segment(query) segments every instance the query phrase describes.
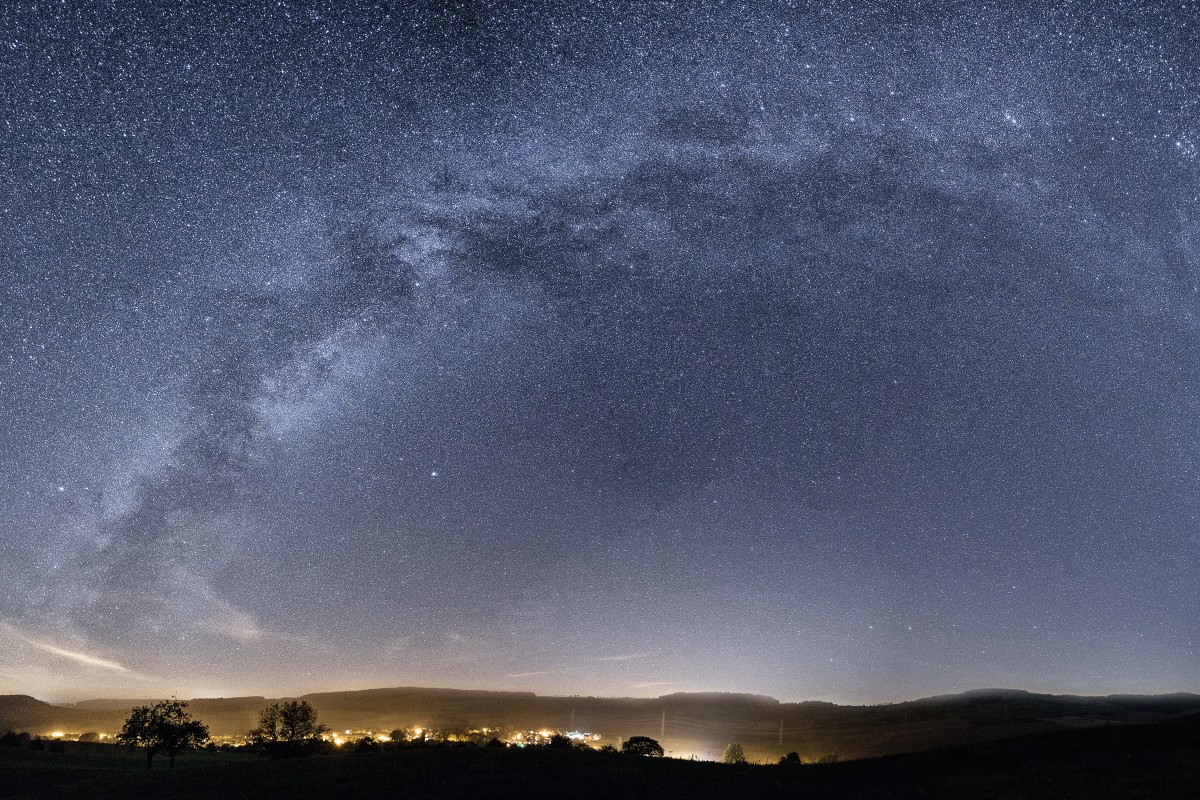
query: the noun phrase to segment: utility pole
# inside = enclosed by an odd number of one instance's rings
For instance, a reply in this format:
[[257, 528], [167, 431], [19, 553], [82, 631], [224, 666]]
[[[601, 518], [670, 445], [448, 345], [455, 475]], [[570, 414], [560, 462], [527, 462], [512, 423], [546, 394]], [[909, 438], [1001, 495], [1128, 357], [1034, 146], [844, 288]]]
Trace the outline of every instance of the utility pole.
[[660, 727], [660, 739], [665, 737], [665, 732], [666, 712], [665, 707], [662, 712], [662, 715]]
[[575, 728], [575, 709], [573, 706], [571, 710], [569, 730], [574, 732]]
[[782, 747], [783, 745], [784, 725], [784, 721], [782, 716], [781, 716], [779, 728], [779, 746]]

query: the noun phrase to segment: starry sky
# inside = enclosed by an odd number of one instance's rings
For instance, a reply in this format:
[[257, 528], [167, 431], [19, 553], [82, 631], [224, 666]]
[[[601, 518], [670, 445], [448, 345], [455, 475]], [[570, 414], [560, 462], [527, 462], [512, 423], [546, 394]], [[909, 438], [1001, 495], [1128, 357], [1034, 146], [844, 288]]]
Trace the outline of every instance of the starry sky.
[[255, 695], [412, 684], [636, 697], [701, 690], [760, 692], [787, 700], [882, 701], [989, 686], [1086, 693], [1200, 690], [1200, 317], [1200, 6], [1191, 2], [609, 2], [54, 2], [6, 2], [0, 20], [0, 691], [48, 698]]

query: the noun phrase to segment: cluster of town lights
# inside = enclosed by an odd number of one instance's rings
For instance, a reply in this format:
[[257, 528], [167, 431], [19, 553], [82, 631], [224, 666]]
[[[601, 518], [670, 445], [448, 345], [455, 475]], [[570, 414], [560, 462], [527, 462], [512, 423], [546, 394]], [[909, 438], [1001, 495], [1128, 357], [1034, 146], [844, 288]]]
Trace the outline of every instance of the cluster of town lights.
[[[547, 744], [556, 736], [563, 736], [574, 742], [584, 743], [595, 742], [602, 738], [599, 734], [577, 731], [560, 731], [544, 728], [536, 730], [514, 731], [500, 741], [512, 746], [521, 747]], [[500, 738], [501, 733], [499, 729], [485, 727], [468, 731], [465, 735], [456, 733], [440, 736], [437, 731], [422, 726], [412, 728], [410, 736], [398, 737], [399, 741], [424, 741], [428, 740], [463, 741], [479, 736]], [[398, 740], [391, 735], [368, 730], [344, 730], [325, 734], [320, 738], [339, 747], [347, 743], [355, 743], [366, 738], [378, 743], [388, 743]], [[213, 736], [213, 742], [221, 745], [244, 746], [250, 743], [244, 736]], [[45, 735], [56, 740], [77, 741], [83, 735], [57, 730]], [[97, 741], [111, 741], [113, 737], [105, 732], [97, 735]]]

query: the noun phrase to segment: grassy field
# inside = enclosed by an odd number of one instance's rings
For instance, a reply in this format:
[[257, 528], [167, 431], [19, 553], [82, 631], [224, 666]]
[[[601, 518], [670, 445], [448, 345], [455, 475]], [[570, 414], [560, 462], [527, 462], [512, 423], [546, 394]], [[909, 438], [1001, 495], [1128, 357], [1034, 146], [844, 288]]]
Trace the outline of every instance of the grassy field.
[[244, 752], [193, 753], [179, 758], [173, 771], [162, 759], [147, 773], [141, 754], [110, 746], [67, 743], [62, 753], [0, 747], [0, 798], [278, 798], [525, 798], [556, 796], [576, 798], [776, 798], [1200, 798], [1200, 719], [1157, 725], [1101, 728], [1039, 735], [986, 744], [851, 762], [793, 767], [749, 765], [736, 766], [556, 749], [425, 748], [351, 752], [297, 759], [272, 760]]

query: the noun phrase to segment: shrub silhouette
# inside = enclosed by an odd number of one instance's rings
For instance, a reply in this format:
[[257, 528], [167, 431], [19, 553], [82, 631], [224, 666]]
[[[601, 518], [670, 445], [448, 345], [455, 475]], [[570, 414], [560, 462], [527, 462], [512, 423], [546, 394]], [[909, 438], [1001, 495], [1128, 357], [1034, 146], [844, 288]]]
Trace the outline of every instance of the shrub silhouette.
[[658, 741], [652, 738], [644, 736], [632, 736], [621, 745], [621, 752], [627, 754], [643, 756], [658, 757], [664, 756], [664, 749]]

